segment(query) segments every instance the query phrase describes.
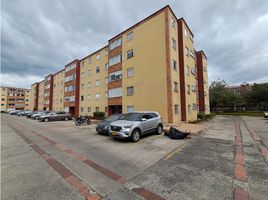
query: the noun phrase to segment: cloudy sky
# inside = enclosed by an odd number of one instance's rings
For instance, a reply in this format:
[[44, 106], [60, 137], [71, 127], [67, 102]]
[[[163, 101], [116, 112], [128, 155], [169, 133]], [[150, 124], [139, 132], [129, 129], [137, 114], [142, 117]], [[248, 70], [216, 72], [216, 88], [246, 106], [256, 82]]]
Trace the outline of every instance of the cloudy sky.
[[107, 44], [107, 40], [118, 33], [136, 23], [164, 6], [169, 4], [177, 16], [185, 19], [195, 35], [195, 41], [196, 49], [203, 49], [207, 54], [209, 61], [209, 76], [210, 82], [219, 78], [226, 80], [230, 85], [245, 82], [268, 82], [268, 0], [177, 0], [172, 1], [158, 0], [73, 0], [3, 0], [1, 12], [1, 85], [29, 88], [33, 82], [42, 80], [44, 76], [62, 69], [64, 65], [76, 58], [82, 58]]

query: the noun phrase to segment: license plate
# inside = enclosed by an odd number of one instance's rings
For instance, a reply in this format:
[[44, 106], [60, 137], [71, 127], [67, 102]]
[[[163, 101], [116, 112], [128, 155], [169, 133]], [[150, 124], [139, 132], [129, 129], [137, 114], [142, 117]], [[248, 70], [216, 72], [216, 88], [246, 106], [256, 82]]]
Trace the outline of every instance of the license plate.
[[114, 136], [118, 135], [116, 134], [118, 133], [114, 131], [113, 130], [111, 134]]

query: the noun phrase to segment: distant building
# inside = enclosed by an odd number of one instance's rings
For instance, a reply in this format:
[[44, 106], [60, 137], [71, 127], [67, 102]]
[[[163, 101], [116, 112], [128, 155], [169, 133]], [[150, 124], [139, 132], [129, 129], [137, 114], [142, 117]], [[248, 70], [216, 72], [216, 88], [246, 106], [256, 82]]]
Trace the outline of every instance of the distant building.
[[7, 111], [5, 112], [12, 110], [25, 110], [30, 109], [30, 89], [19, 88], [9, 87], [2, 87], [1, 85], [1, 111]]
[[240, 85], [225, 86], [227, 87], [225, 88], [229, 91], [237, 93], [239, 95], [246, 93], [250, 91], [251, 91], [252, 88], [254, 84], [250, 84], [245, 82]]

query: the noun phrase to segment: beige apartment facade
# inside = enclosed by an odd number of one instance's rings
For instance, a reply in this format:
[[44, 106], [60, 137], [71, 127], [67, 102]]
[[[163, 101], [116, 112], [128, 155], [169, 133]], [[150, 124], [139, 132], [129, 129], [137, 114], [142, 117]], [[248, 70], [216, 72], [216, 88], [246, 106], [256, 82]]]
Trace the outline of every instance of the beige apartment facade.
[[[76, 116], [81, 115], [93, 115], [95, 111], [104, 112], [108, 115], [136, 111], [152, 110], [159, 112], [165, 122], [172, 123], [183, 121], [191, 121], [197, 119], [199, 101], [198, 78], [197, 70], [196, 53], [194, 43], [194, 35], [183, 18], [178, 19], [169, 6], [166, 6], [148, 17], [108, 40], [108, 45], [81, 59], [73, 61], [65, 66], [64, 70], [52, 75], [53, 79], [53, 84], [52, 101], [49, 102], [50, 106], [49, 110], [65, 110]], [[38, 104], [38, 110], [43, 110], [44, 106], [44, 82], [39, 82], [36, 90], [36, 85], [32, 86], [33, 91], [39, 91], [30, 93], [35, 94]], [[207, 85], [203, 86], [208, 91]], [[207, 74], [203, 74], [206, 78], [207, 81]]]
[[10, 87], [5, 87], [1, 86], [1, 111], [7, 112], [11, 110], [30, 110], [30, 91], [29, 89]]

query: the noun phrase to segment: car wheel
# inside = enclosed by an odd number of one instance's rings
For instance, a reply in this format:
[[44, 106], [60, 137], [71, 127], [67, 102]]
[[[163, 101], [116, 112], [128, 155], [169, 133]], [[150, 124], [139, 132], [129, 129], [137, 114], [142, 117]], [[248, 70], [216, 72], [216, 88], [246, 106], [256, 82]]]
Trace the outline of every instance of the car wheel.
[[159, 135], [162, 133], [163, 129], [162, 125], [160, 123], [157, 127], [157, 132], [155, 132]]
[[44, 121], [47, 122], [49, 121], [49, 118], [44, 118]]
[[135, 129], [132, 133], [131, 138], [133, 142], [138, 142], [140, 138], [140, 135], [141, 133], [139, 129]]
[[82, 124], [78, 121], [75, 121], [76, 126], [80, 126]]
[[67, 117], [65, 117], [64, 120], [67, 121], [70, 119]]

